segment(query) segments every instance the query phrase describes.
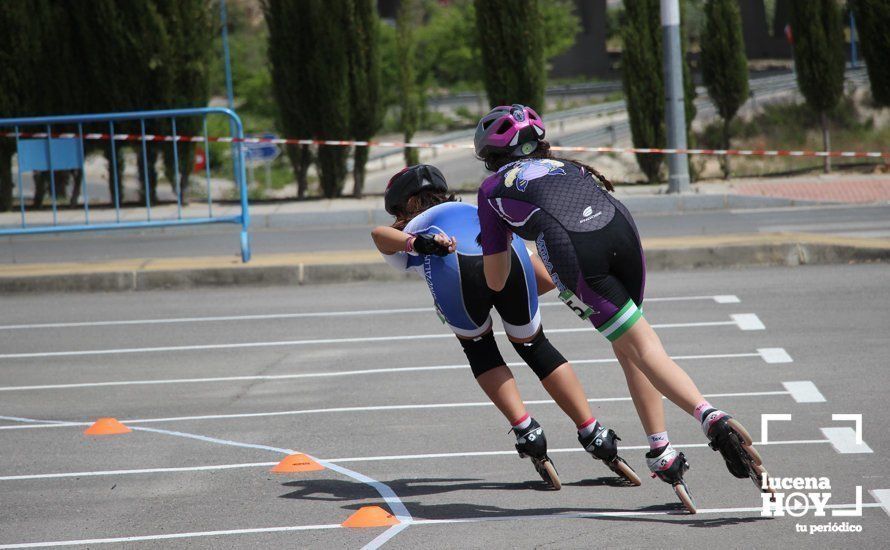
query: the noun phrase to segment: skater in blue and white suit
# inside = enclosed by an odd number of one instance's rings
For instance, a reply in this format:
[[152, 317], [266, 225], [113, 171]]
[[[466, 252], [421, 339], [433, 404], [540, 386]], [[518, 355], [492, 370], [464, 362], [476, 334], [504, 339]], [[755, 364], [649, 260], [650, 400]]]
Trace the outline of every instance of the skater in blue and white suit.
[[[498, 310], [508, 338], [518, 353], [537, 375], [544, 387], [581, 431], [600, 434], [608, 444], [615, 432], [604, 428], [593, 418], [585, 393], [572, 367], [548, 340], [541, 326], [538, 295], [555, 288], [539, 258], [530, 255], [522, 240], [514, 238], [509, 248], [513, 261], [503, 289], [492, 291], [485, 280], [481, 247], [477, 238], [480, 232], [477, 207], [456, 201], [440, 172], [433, 166], [417, 165], [403, 169], [390, 180], [385, 196], [386, 210], [395, 217], [394, 225], [376, 227], [371, 236], [387, 262], [397, 269], [416, 272], [425, 278], [439, 315], [455, 334], [467, 357], [472, 371], [480, 386], [513, 427], [520, 456], [531, 458], [540, 476], [557, 489], [561, 484], [546, 451], [546, 441], [542, 428], [527, 412], [512, 374], [498, 349], [492, 330], [491, 308]], [[626, 464], [606, 464], [617, 473], [638, 484], [638, 478]]]

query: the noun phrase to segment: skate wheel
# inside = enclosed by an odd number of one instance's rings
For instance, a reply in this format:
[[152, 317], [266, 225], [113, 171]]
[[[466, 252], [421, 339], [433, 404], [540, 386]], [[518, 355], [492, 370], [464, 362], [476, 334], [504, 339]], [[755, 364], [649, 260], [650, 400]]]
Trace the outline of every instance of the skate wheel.
[[678, 498], [690, 514], [695, 514], [697, 511], [694, 501], [689, 493], [687, 488], [684, 483], [677, 483], [673, 488]]
[[762, 461], [761, 457], [755, 447], [750, 445], [743, 446], [745, 452], [746, 452], [754, 465], [758, 466], [762, 466]]
[[617, 473], [632, 485], [637, 486], [641, 486], [641, 480], [634, 470], [625, 462], [620, 459], [616, 459], [613, 463], [614, 471]]
[[554, 490], [561, 490], [561, 482], [555, 468], [552, 463], [548, 460], [545, 461], [542, 461], [541, 466], [544, 471], [549, 478], [550, 484]]
[[744, 446], [748, 447], [752, 446], [753, 442], [752, 438], [744, 427], [737, 421], [733, 418], [727, 419], [727, 425], [737, 433], [741, 439]]

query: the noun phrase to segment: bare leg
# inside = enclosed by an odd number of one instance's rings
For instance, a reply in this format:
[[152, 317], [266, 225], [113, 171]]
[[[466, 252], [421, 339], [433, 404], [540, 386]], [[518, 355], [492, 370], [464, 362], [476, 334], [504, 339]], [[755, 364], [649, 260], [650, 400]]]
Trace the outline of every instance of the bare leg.
[[645, 376], [656, 389], [687, 413], [693, 416], [695, 407], [704, 401], [703, 396], [687, 373], [668, 356], [655, 332], [645, 318], [641, 318], [626, 333], [612, 344], [617, 354], [627, 357]]
[[649, 435], [665, 431], [664, 405], [662, 395], [652, 384], [642, 371], [625, 355], [619, 352], [616, 347], [615, 351], [616, 356], [623, 369], [629, 390], [635, 407], [646, 434]]
[[541, 381], [544, 388], [564, 412], [569, 416], [576, 426], [579, 426], [593, 416], [583, 388], [570, 363], [564, 363]]
[[506, 418], [508, 422], [512, 423], [526, 415], [526, 410], [511, 370], [506, 366], [501, 366], [490, 370], [477, 377], [477, 382], [492, 402]]

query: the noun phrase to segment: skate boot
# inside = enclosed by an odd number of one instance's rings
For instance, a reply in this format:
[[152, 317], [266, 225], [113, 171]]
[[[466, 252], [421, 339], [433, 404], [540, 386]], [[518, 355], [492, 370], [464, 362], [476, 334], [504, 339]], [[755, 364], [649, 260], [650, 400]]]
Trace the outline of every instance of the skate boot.
[[696, 506], [689, 490], [683, 478], [685, 472], [690, 469], [683, 452], [676, 452], [669, 443], [661, 447], [651, 450], [645, 454], [648, 467], [652, 473], [652, 477], [657, 477], [667, 483], [671, 484], [677, 496], [686, 509], [692, 514], [696, 514]]
[[641, 480], [632, 468], [618, 454], [618, 448], [617, 441], [621, 440], [613, 430], [605, 428], [596, 422], [594, 430], [586, 437], [579, 435], [578, 439], [582, 446], [594, 458], [600, 460], [615, 473], [632, 485], [637, 486], [641, 485]]
[[[776, 493], [773, 488], [763, 489], [763, 480], [767, 478], [768, 474], [762, 465], [762, 460], [748, 432], [739, 422], [725, 412], [715, 409], [709, 409], [702, 414], [702, 430], [710, 441], [709, 446], [714, 450], [720, 452], [730, 473], [739, 479], [750, 478], [758, 489], [764, 492]], [[776, 500], [774, 495], [770, 500]]]
[[540, 425], [532, 417], [530, 426], [520, 431], [513, 430], [516, 436], [515, 447], [521, 458], [530, 458], [537, 472], [545, 482], [549, 484], [554, 490], [558, 490], [562, 487], [555, 466], [548, 456], [546, 438]]

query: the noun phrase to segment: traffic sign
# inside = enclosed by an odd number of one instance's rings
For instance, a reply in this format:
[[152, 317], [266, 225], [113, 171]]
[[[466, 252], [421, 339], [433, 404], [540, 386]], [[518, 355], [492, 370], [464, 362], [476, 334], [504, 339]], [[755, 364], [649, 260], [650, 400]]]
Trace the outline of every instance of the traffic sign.
[[[247, 162], [254, 163], [270, 163], [279, 157], [281, 153], [281, 149], [277, 144], [264, 142], [262, 143], [248, 143], [244, 143], [245, 151], [245, 158]], [[259, 137], [273, 139], [277, 137], [273, 134], [264, 134], [260, 136], [247, 136], [250, 137]]]

